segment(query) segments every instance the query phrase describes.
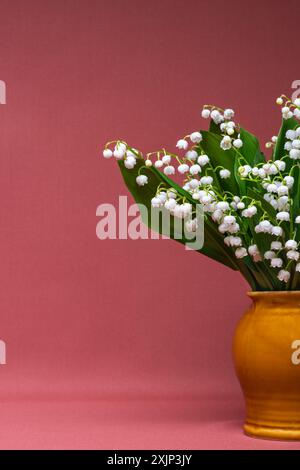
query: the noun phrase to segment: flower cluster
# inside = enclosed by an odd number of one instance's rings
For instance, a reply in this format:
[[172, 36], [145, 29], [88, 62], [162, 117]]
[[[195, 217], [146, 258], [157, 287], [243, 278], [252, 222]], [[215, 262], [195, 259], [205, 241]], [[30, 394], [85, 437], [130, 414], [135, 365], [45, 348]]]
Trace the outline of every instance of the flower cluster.
[[297, 98], [293, 101], [292, 101], [288, 98], [286, 96], [282, 95], [283, 96], [278, 97], [276, 101], [277, 105], [282, 106], [281, 112], [282, 110], [282, 118], [286, 120], [291, 118], [294, 116], [298, 119], [300, 119], [300, 99], [298, 98]]
[[[298, 189], [300, 182], [300, 125], [296, 119], [300, 119], [300, 98], [293, 102], [283, 95], [275, 101], [282, 109], [283, 124], [279, 136], [274, 136], [265, 146], [273, 151], [271, 157], [267, 160], [260, 151], [258, 145], [253, 155], [253, 146], [249, 147], [249, 139], [256, 143], [256, 139], [244, 130], [234, 121], [235, 113], [231, 108], [223, 110], [217, 107], [208, 105], [204, 106], [201, 114], [203, 118], [211, 120], [210, 131], [195, 131], [178, 140], [176, 146], [179, 153], [168, 153], [165, 149], [149, 153], [144, 157], [141, 152], [128, 146], [125, 141], [114, 141], [107, 144], [103, 152], [105, 158], [114, 157], [118, 160], [122, 160], [126, 169], [132, 170], [138, 165], [136, 184], [142, 187], [148, 184], [149, 178], [148, 170], [160, 170], [172, 187], [162, 184], [156, 188], [151, 201], [152, 206], [158, 208], [165, 207], [173, 216], [186, 220], [186, 230], [193, 232], [197, 227], [197, 220], [190, 217], [195, 213], [195, 204], [202, 204], [206, 222], [215, 224], [225, 246], [236, 260], [245, 259], [249, 270], [277, 279], [277, 282], [289, 285], [300, 269], [299, 229], [300, 221], [300, 205]], [[182, 177], [182, 188], [187, 196], [178, 193], [169, 178], [177, 173]], [[209, 144], [217, 141], [219, 150], [211, 151]]]

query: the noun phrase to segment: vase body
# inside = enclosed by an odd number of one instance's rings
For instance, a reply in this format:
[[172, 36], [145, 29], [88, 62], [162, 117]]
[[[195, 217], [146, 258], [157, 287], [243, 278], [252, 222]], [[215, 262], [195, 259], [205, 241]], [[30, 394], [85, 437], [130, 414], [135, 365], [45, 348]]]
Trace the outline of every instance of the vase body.
[[239, 322], [235, 334], [233, 348], [234, 360], [236, 372], [244, 394], [246, 405], [246, 420], [244, 426], [245, 434], [255, 437], [285, 440], [300, 440], [300, 291], [295, 292], [253, 292], [248, 294], [252, 300], [252, 305]]

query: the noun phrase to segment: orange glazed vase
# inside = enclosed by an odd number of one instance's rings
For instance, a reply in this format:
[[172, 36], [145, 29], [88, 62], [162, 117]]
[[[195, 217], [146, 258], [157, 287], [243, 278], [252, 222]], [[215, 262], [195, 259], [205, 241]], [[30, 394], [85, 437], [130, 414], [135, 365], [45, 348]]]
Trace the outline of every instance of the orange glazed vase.
[[252, 292], [248, 294], [252, 301], [252, 305], [239, 322], [234, 336], [233, 353], [236, 372], [244, 394], [246, 405], [246, 420], [244, 426], [245, 433], [251, 437], [285, 440], [300, 440], [300, 291], [275, 292]]

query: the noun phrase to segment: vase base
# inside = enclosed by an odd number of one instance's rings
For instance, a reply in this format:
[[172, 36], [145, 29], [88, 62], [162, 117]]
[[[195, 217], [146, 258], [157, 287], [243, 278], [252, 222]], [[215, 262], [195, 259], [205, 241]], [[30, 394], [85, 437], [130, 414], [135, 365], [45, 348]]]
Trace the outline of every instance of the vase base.
[[265, 439], [279, 440], [300, 441], [300, 428], [282, 428], [257, 425], [246, 423], [244, 426], [244, 431], [247, 436], [256, 438]]

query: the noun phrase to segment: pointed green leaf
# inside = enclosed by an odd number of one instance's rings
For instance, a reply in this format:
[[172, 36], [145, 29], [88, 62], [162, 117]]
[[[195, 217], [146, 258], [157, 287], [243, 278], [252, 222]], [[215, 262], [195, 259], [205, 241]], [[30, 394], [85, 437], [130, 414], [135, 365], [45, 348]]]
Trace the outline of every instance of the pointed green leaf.
[[276, 220], [276, 211], [270, 203], [265, 200], [263, 196], [257, 189], [250, 188], [249, 187], [247, 192], [248, 196], [254, 199], [259, 201], [263, 210], [268, 213], [273, 222], [277, 221]]
[[273, 160], [277, 160], [281, 158], [285, 155], [287, 154], [287, 152], [284, 148], [286, 141], [286, 132], [289, 130], [299, 127], [299, 123], [298, 122], [295, 118], [291, 118], [287, 120], [283, 119], [280, 131], [279, 132], [276, 144], [274, 149], [273, 156]]
[[232, 175], [227, 179], [222, 180], [222, 186], [226, 192], [226, 190], [231, 192], [234, 194], [238, 194], [239, 187], [236, 178], [236, 151], [232, 149], [224, 151], [220, 146], [220, 143], [222, 139], [222, 136], [206, 131], [201, 131], [203, 138], [199, 146], [209, 157], [212, 163], [213, 167], [221, 166], [229, 170]]
[[[164, 182], [166, 188], [174, 188], [181, 195], [186, 198], [189, 202], [195, 206], [196, 202], [192, 198], [189, 193], [183, 190], [180, 186], [152, 167], [147, 169], [145, 168], [142, 172], [148, 176], [148, 184], [140, 188], [136, 182], [139, 168], [145, 163], [143, 161], [139, 161], [133, 170], [127, 170], [122, 161], [118, 164], [127, 187], [133, 196], [137, 204], [143, 204], [148, 209], [148, 213], [151, 214], [151, 200], [155, 195], [159, 184]], [[213, 222], [208, 220], [205, 224], [204, 229], [204, 245], [199, 251], [205, 255], [235, 270], [239, 269], [237, 265], [234, 261], [233, 255], [229, 248], [224, 244], [223, 239]], [[186, 239], [175, 240], [181, 243], [186, 243]], [[151, 220], [143, 220], [151, 227]], [[170, 220], [174, 219], [172, 216]]]
[[296, 231], [296, 239], [299, 240], [300, 236], [300, 224], [295, 224], [295, 218], [300, 215], [300, 170], [299, 163], [298, 165], [294, 167], [292, 171], [292, 175], [294, 178], [294, 182], [293, 187], [291, 192], [292, 202], [292, 206], [291, 210], [292, 218], [291, 222], [292, 228], [293, 226]]
[[243, 146], [241, 147], [240, 151], [243, 156], [248, 164], [252, 167], [260, 163], [265, 162], [265, 158], [263, 153], [260, 150], [258, 139], [254, 135], [242, 128], [240, 128], [240, 137], [243, 142]]
[[219, 125], [217, 124], [211, 119], [210, 121], [209, 132], [219, 135], [221, 135], [221, 131]]

